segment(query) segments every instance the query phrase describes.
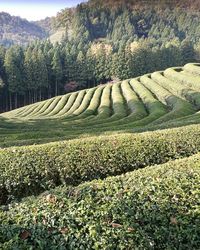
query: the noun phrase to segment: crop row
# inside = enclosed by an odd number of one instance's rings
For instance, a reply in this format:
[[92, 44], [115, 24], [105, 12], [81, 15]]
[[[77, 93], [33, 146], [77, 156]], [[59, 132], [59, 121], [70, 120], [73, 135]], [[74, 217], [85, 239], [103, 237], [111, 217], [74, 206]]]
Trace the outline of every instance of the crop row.
[[36, 194], [42, 191], [61, 184], [71, 184], [75, 185], [81, 182], [98, 178], [103, 178], [109, 176], [116, 175], [130, 171], [150, 165], [163, 163], [169, 160], [184, 157], [199, 152], [200, 148], [200, 130], [198, 126], [173, 129], [160, 132], [153, 132], [141, 134], [129, 134], [79, 139], [70, 141], [25, 147], [17, 147], [0, 150], [0, 202], [5, 203], [14, 197], [19, 198], [27, 195]]
[[107, 249], [191, 249], [195, 250], [199, 249], [200, 241], [199, 213], [200, 185], [200, 154], [191, 157], [135, 171], [131, 173], [115, 177], [111, 177], [104, 180], [97, 180], [74, 187], [67, 186], [58, 188], [44, 193], [37, 198], [31, 197], [20, 203], [9, 206], [4, 206], [0, 207], [0, 246], [1, 250], [14, 249]]
[[195, 64], [190, 63], [186, 64], [183, 68], [185, 72], [186, 71], [192, 74], [199, 75], [200, 75], [200, 64], [195, 63], [197, 64]]
[[178, 82], [179, 82], [185, 86], [194, 90], [199, 91], [200, 91], [200, 80], [199, 76], [194, 75], [190, 74], [184, 73], [184, 71], [180, 71], [180, 69], [172, 68], [170, 68], [164, 71], [164, 76], [173, 81]]
[[142, 83], [156, 95], [159, 100], [165, 104], [165, 102], [169, 108], [170, 106], [171, 111], [167, 114], [163, 116], [159, 119], [159, 122], [163, 122], [167, 121], [181, 117], [189, 115], [195, 112], [194, 108], [193, 108], [192, 104], [191, 104], [185, 100], [184, 100], [179, 97], [174, 95], [166, 89], [161, 86], [155, 82], [148, 76], [142, 76], [140, 79], [141, 83]]
[[101, 126], [105, 127], [128, 124], [135, 126], [145, 125], [152, 122], [163, 122], [192, 114], [198, 110], [200, 106], [200, 89], [199, 85], [200, 79], [197, 74], [189, 72], [188, 68], [196, 68], [200, 67], [192, 64], [188, 64], [183, 69], [179, 68], [171, 68], [166, 70], [162, 73], [156, 72], [150, 75], [145, 75], [139, 78], [113, 84], [109, 84], [105, 86], [101, 86], [87, 90], [83, 90], [62, 96], [55, 97], [46, 101], [37, 103], [2, 115], [9, 118], [37, 119], [60, 118], [65, 119], [66, 129], [74, 125], [80, 127], [89, 127], [93, 126], [97, 127]]

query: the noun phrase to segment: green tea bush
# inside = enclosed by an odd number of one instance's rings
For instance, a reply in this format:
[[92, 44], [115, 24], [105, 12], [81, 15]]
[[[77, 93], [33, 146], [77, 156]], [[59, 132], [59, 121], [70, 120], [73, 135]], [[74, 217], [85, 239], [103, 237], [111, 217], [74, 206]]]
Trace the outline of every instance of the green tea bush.
[[181, 83], [185, 85], [184, 86], [191, 88], [198, 91], [200, 90], [200, 81], [199, 77], [191, 75], [186, 75], [181, 72], [178, 72], [175, 67], [175, 69], [171, 68], [170, 68], [164, 71], [165, 78], [166, 77], [172, 80], [172, 81], [176, 81]]
[[92, 88], [88, 90], [85, 95], [82, 102], [81, 101], [81, 106], [80, 104], [79, 108], [76, 109], [69, 118], [76, 116], [78, 116], [84, 112], [86, 110], [90, 103], [94, 93], [96, 89], [97, 88]]
[[[43, 103], [41, 102], [37, 103], [31, 104], [21, 108], [12, 110], [12, 111], [7, 112], [9, 115], [18, 116], [18, 117], [22, 115], [26, 112], [28, 112], [28, 113], [35, 109], [37, 107]], [[44, 101], [43, 102], [44, 104]]]
[[70, 94], [67, 94], [63, 96], [62, 97], [55, 108], [47, 115], [49, 116], [53, 116], [60, 112], [64, 107], [66, 104], [70, 96]]
[[152, 132], [141, 134], [125, 134], [113, 136], [108, 136], [80, 139], [63, 142], [52, 143], [26, 147], [16, 147], [0, 150], [0, 193], [5, 193], [0, 203], [4, 203], [15, 198], [20, 198], [27, 195], [36, 194], [42, 191], [56, 186], [62, 184], [71, 184], [76, 185], [83, 181], [106, 177], [120, 174], [150, 165], [163, 163], [169, 160], [188, 156], [198, 152], [200, 149], [200, 130], [198, 125], [192, 127], [188, 127], [157, 132]]
[[96, 117], [93, 119], [104, 119], [110, 116], [110, 112], [111, 112], [110, 108], [111, 104], [111, 97], [112, 85], [110, 84], [106, 86], [103, 90], [103, 92], [101, 98], [100, 104], [98, 108], [98, 113]]
[[78, 92], [73, 92], [75, 93], [72, 93], [64, 106], [55, 116], [55, 117], [59, 117], [63, 115], [68, 112], [73, 105], [78, 95]]
[[122, 82], [113, 84], [112, 89], [111, 97], [112, 101], [113, 116], [112, 119], [115, 119], [115, 117], [120, 118], [125, 117], [127, 115], [127, 111], [125, 105], [123, 96], [121, 92], [121, 83]]
[[[127, 116], [127, 112], [124, 98], [121, 92], [121, 82], [119, 82], [112, 85], [111, 84], [110, 92], [110, 96], [107, 95], [107, 97], [102, 96], [102, 101], [99, 108], [99, 114], [94, 118], [84, 125], [82, 126], [86, 126], [91, 125], [94, 127], [98, 127], [101, 123], [103, 125], [101, 126], [106, 126], [111, 123], [119, 120]], [[108, 96], [109, 98], [109, 100], [108, 101]]]
[[145, 118], [140, 121], [136, 121], [135, 124], [135, 126], [142, 126], [147, 124], [159, 118], [167, 113], [167, 110], [164, 104], [163, 104], [153, 96], [153, 94], [143, 85], [139, 82], [139, 79], [132, 79], [131, 81], [130, 79], [130, 84], [133, 89], [137, 94], [140, 98], [140, 99], [143, 103], [149, 115]]
[[158, 99], [164, 103], [166, 103], [169, 108], [170, 106], [171, 111], [167, 114], [161, 117], [153, 122], [155, 124], [168, 121], [172, 119], [174, 119], [185, 116], [186, 116], [196, 112], [192, 105], [188, 102], [184, 100], [179, 97], [174, 95], [170, 92], [155, 82], [147, 75], [140, 77], [141, 82], [156, 95]]
[[155, 81], [160, 85], [167, 89], [172, 93], [183, 97], [187, 100], [189, 101], [199, 109], [200, 107], [200, 93], [192, 90], [193, 89], [187, 88], [182, 84], [178, 82], [174, 82], [168, 79], [161, 74], [163, 73], [158, 72], [154, 72], [156, 73], [151, 74], [151, 78]]
[[129, 107], [130, 112], [129, 119], [131, 115], [133, 117], [136, 121], [137, 117], [142, 118], [146, 116], [147, 114], [146, 110], [143, 104], [138, 97], [131, 87], [129, 83], [129, 80], [125, 80], [127, 81], [123, 81], [121, 85], [123, 95], [127, 103], [128, 109]]
[[[136, 94], [131, 87], [129, 83], [129, 80], [127, 80], [121, 83], [121, 90], [123, 97], [126, 102], [127, 110], [123, 113], [128, 115], [124, 117], [123, 116], [119, 119], [115, 119], [118, 117], [114, 116], [103, 120], [101, 124], [101, 130], [102, 128], [106, 129], [111, 128], [113, 130], [122, 126], [126, 125], [130, 125], [130, 127], [133, 127], [135, 122], [144, 118], [148, 115], [144, 105]], [[93, 129], [94, 128], [99, 126], [99, 121], [98, 123], [93, 125]], [[87, 122], [84, 126], [88, 126]]]
[[62, 97], [63, 96], [59, 96], [54, 99], [54, 100], [44, 112], [40, 114], [40, 116], [44, 116], [49, 114], [49, 113], [53, 111], [61, 99]]
[[23, 114], [23, 117], [28, 115], [30, 118], [31, 116], [31, 118], [39, 115], [46, 111], [47, 108], [48, 110], [48, 108], [56, 98], [52, 98], [48, 100], [40, 103], [42, 104], [40, 105], [34, 110], [32, 110], [34, 111], [27, 114]]
[[87, 250], [94, 249], [103, 249], [107, 250], [116, 249], [141, 249], [145, 250], [154, 249], [178, 249], [182, 250], [187, 249], [199, 250], [200, 242], [200, 206], [199, 202], [200, 198], [200, 156], [199, 154], [190, 158], [178, 160], [161, 165], [150, 167], [127, 174], [115, 177], [111, 177], [104, 180], [97, 180], [83, 184], [77, 187], [61, 187], [57, 189], [46, 192], [37, 198], [31, 197], [19, 204], [14, 204], [10, 206], [3, 206], [0, 210], [0, 246], [1, 250], [18, 249], [70, 249], [68, 250], [81, 249]]
[[183, 68], [185, 72], [186, 71], [192, 74], [198, 75], [199, 77], [200, 73], [200, 64], [194, 63], [190, 63], [186, 64]]
[[21, 113], [14, 116], [16, 117], [25, 118], [29, 118], [30, 114], [32, 115], [33, 114], [37, 113], [46, 103], [46, 101], [42, 101], [42, 102], [37, 103], [30, 106], [26, 108], [25, 108], [23, 112], [19, 112]]
[[87, 92], [86, 90], [83, 90], [79, 92], [75, 100], [74, 101], [74, 102], [70, 109], [65, 113], [62, 115], [65, 116], [72, 115], [74, 111], [76, 111], [80, 106], [81, 105], [84, 98]]
[[82, 119], [83, 118], [90, 117], [90, 116], [95, 114], [100, 104], [101, 97], [104, 87], [105, 86], [99, 86], [95, 91], [90, 103], [86, 110], [80, 115]]

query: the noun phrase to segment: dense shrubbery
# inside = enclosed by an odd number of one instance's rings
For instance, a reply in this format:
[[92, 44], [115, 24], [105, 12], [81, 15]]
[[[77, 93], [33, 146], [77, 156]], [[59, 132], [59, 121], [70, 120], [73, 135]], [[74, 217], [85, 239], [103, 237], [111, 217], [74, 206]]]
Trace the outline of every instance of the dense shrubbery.
[[[163, 76], [163, 73], [159, 72], [154, 72], [156, 73], [151, 74], [151, 78], [162, 86], [168, 90], [172, 93], [179, 96], [184, 98], [189, 101], [199, 109], [200, 105], [200, 93], [191, 89], [179, 82], [170, 80]], [[184, 68], [185, 70], [185, 67]]]
[[120, 174], [150, 165], [163, 163], [169, 160], [188, 156], [198, 152], [200, 149], [200, 130], [198, 126], [189, 127], [171, 130], [167, 130], [162, 132], [153, 132], [136, 135], [128, 134], [113, 136], [98, 137], [68, 141], [69, 142], [54, 143], [27, 147], [11, 148], [0, 150], [0, 173], [1, 203], [5, 203], [13, 198], [20, 198], [27, 195], [36, 194], [42, 191], [56, 186], [62, 184], [71, 184], [75, 185], [83, 181], [106, 177]]
[[95, 181], [81, 185], [77, 187], [65, 187], [50, 191], [45, 193], [36, 199], [32, 197], [21, 203], [8, 206], [3, 206], [0, 211], [0, 248], [4, 250], [13, 249], [133, 249], [199, 249], [200, 241], [200, 226], [199, 214], [200, 208], [199, 204], [200, 194], [200, 156], [199, 154], [190, 158], [175, 161], [159, 166], [150, 167], [117, 177], [112, 177], [102, 181]]

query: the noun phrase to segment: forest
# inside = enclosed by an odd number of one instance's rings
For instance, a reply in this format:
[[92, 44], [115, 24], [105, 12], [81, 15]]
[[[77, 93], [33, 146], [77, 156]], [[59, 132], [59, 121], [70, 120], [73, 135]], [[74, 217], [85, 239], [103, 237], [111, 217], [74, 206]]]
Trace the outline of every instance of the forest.
[[192, 9], [188, 9], [186, 14], [181, 7], [177, 7], [172, 10], [170, 7], [156, 6], [147, 8], [145, 4], [143, 9], [134, 9], [128, 5], [116, 5], [116, 8], [109, 8], [103, 5], [99, 6], [94, 1], [90, 1], [89, 4], [79, 4], [76, 9], [66, 9], [61, 11], [54, 20], [54, 26], [66, 28], [66, 33], [62, 40], [58, 43], [53, 44], [48, 40], [39, 40], [24, 46], [18, 45], [14, 45], [7, 47], [0, 46], [0, 93], [1, 99], [0, 110], [5, 111], [46, 99], [51, 97], [73, 91], [91, 87], [111, 81], [116, 81], [138, 76], [150, 72], [157, 70], [162, 70], [168, 67], [181, 65], [191, 62], [199, 61], [200, 45], [199, 41], [200, 35], [199, 13]]

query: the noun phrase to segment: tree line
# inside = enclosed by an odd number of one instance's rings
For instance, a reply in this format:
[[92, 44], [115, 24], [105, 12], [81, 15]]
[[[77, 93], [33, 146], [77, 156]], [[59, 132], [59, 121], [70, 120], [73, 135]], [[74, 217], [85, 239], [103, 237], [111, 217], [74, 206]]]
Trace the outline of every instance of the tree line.
[[7, 111], [25, 105], [39, 101], [72, 91], [95, 86], [102, 83], [126, 79], [134, 77], [157, 70], [162, 70], [168, 67], [183, 65], [188, 62], [193, 62], [200, 59], [200, 34], [199, 13], [188, 9], [187, 13], [179, 8], [143, 6], [143, 9], [132, 8], [127, 5], [120, 5], [114, 8], [110, 8], [98, 4], [98, 1], [89, 1], [95, 4], [81, 4], [75, 9], [65, 9], [56, 17], [57, 27], [61, 26], [66, 27], [66, 34], [60, 42], [53, 45], [49, 40], [43, 41], [37, 41], [26, 46], [14, 45], [7, 48], [0, 46], [0, 111]]
[[1, 111], [5, 111], [56, 96], [68, 92], [91, 87], [110, 81], [127, 79], [133, 77], [157, 70], [161, 70], [173, 66], [179, 66], [195, 60], [195, 50], [189, 41], [185, 41], [181, 43], [174, 41], [169, 42], [166, 46], [158, 47], [152, 47], [152, 44], [143, 39], [137, 42], [128, 43], [125, 47], [114, 52], [112, 45], [101, 42], [78, 48], [68, 41], [53, 45], [49, 41], [41, 42], [37, 42], [26, 47], [22, 47], [15, 45], [8, 48], [0, 47], [0, 79]]

